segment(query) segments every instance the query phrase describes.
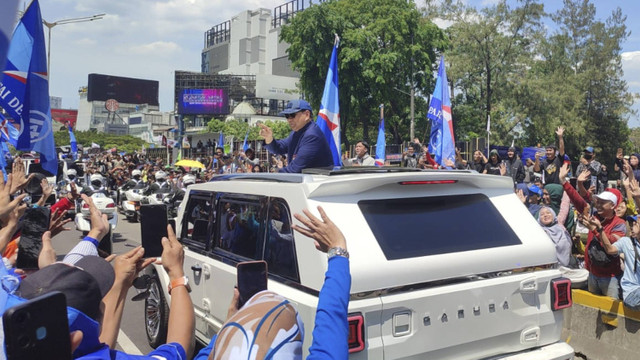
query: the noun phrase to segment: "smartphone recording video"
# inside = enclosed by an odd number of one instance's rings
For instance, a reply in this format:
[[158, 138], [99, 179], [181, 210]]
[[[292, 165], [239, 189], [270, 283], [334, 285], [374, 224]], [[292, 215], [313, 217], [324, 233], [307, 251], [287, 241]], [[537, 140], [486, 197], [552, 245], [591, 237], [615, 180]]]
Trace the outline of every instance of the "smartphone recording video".
[[252, 297], [259, 292], [267, 289], [267, 276], [268, 278], [267, 263], [264, 261], [249, 261], [247, 262], [242, 262], [237, 264], [237, 286], [240, 296], [238, 303], [238, 308], [240, 308]]
[[157, 257], [161, 257], [163, 249], [161, 241], [163, 237], [168, 237], [167, 229], [168, 221], [166, 204], [153, 204], [151, 205], [142, 205], [140, 208], [140, 216], [141, 232], [142, 246], [145, 251], [144, 255], [146, 258]]
[[3, 315], [3, 321], [6, 355], [8, 360], [22, 360], [43, 358], [64, 360], [72, 358], [69, 330], [67, 315], [66, 298], [61, 292], [55, 291], [20, 304], [7, 310]]

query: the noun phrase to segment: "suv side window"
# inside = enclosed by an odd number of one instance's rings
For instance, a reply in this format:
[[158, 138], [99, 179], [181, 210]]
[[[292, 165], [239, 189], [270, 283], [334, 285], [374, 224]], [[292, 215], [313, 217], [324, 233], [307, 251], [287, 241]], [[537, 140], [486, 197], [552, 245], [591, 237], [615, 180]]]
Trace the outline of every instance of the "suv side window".
[[218, 228], [215, 247], [243, 258], [257, 260], [261, 259], [264, 235], [264, 212], [262, 204], [265, 201], [260, 201], [256, 198], [247, 198], [226, 196], [222, 196], [218, 201], [218, 208], [219, 213], [218, 222]]
[[189, 200], [184, 211], [181, 232], [181, 239], [189, 244], [194, 245], [205, 250], [207, 247], [214, 227], [210, 226], [215, 220], [214, 193], [208, 192], [197, 192], [190, 195]]
[[268, 269], [269, 273], [278, 275], [294, 281], [299, 282], [299, 278], [295, 248], [294, 235], [290, 210], [286, 202], [280, 198], [271, 198], [269, 204], [269, 209], [266, 234], [267, 238], [264, 253], [264, 259], [268, 264]]

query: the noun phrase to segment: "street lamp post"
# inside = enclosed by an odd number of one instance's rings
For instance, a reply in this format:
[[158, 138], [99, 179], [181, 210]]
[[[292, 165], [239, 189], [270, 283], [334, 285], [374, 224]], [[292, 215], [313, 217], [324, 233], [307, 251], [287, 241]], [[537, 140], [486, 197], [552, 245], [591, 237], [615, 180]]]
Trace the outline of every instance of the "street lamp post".
[[56, 26], [74, 23], [84, 22], [88, 22], [96, 20], [99, 20], [103, 18], [105, 14], [96, 14], [96, 15], [84, 17], [65, 19], [58, 20], [54, 22], [48, 22], [43, 19], [43, 25], [48, 28], [48, 38], [47, 61], [47, 68], [49, 80], [49, 83], [51, 79], [50, 62], [51, 37], [51, 29]]

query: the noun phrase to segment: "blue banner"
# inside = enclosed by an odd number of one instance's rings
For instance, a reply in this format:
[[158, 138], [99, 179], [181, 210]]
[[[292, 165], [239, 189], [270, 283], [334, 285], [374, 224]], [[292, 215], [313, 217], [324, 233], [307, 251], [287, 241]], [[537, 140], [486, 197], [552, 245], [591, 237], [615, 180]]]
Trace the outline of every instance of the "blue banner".
[[78, 154], [77, 142], [71, 126], [68, 127], [68, 128], [70, 140], [71, 154], [72, 152], [73, 159], [74, 161], [77, 160], [77, 152]]
[[222, 131], [220, 131], [217, 147], [221, 147], [224, 148], [224, 135]]
[[43, 169], [54, 175], [57, 175], [57, 159], [54, 142], [50, 109], [47, 64], [42, 20], [38, 1], [34, 0], [29, 6], [15, 29], [9, 48], [6, 67], [0, 88], [0, 104], [11, 116], [15, 121], [20, 123], [20, 133], [17, 143], [17, 149], [24, 151], [35, 151], [40, 153], [40, 160]]
[[447, 166], [444, 162], [445, 158], [455, 163], [455, 143], [449, 90], [444, 61], [444, 56], [442, 56], [440, 63], [435, 87], [428, 111], [427, 118], [431, 120], [431, 132], [429, 144], [429, 152], [435, 154], [435, 160], [438, 164]]
[[19, 136], [19, 132], [0, 112], [0, 141], [7, 142], [17, 148], [17, 141]]
[[381, 103], [380, 108], [381, 110], [380, 115], [379, 130], [378, 134], [376, 147], [375, 162], [376, 166], [384, 166], [385, 162], [386, 140], [385, 135], [384, 112], [384, 107]]
[[[0, 11], [0, 70], [4, 70], [9, 44], [10, 37], [18, 12], [17, 12], [19, 1], [17, 0], [2, 0], [2, 11]], [[2, 73], [0, 73], [0, 80], [2, 80]]]
[[249, 131], [249, 129], [248, 129], [245, 135], [242, 148], [243, 148], [243, 152], [246, 152], [249, 147], [249, 145], [247, 143]]
[[340, 115], [339, 102], [338, 79], [337, 57], [338, 39], [336, 35], [336, 40], [334, 44], [328, 69], [320, 108], [316, 122], [328, 141], [332, 154], [334, 166], [341, 166], [340, 135]]

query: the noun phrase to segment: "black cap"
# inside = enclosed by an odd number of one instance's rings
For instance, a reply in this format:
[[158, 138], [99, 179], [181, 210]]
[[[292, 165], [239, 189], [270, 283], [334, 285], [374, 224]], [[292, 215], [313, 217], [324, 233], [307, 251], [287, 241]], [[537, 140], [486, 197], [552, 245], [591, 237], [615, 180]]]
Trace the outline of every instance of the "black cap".
[[101, 314], [100, 307], [102, 299], [112, 287], [115, 277], [114, 269], [107, 261], [97, 256], [85, 256], [73, 266], [65, 263], [54, 263], [26, 277], [21, 283], [17, 293], [22, 297], [28, 300], [55, 290], [63, 293], [67, 300], [67, 305], [76, 309], [95, 320], [98, 321]]

